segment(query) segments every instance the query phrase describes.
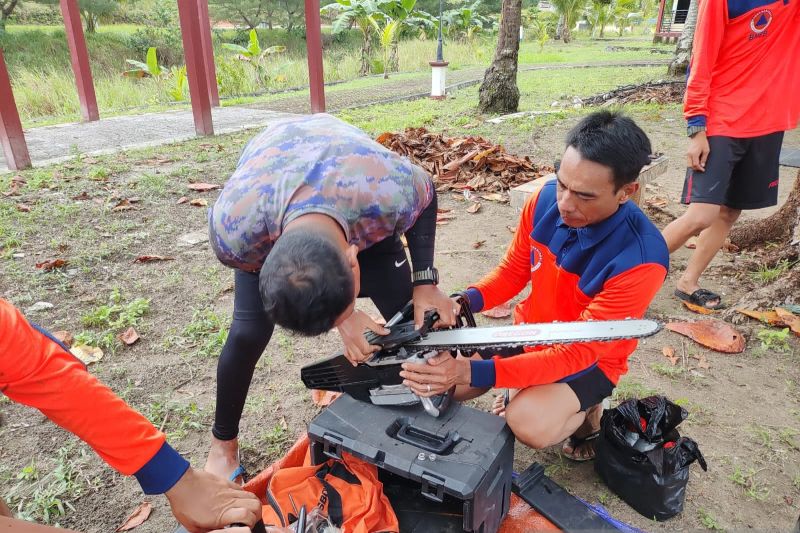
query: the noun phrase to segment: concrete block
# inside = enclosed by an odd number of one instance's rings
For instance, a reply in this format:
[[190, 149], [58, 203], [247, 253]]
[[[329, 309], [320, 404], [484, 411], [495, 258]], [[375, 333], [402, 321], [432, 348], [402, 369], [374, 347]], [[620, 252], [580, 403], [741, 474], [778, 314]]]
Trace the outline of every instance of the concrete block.
[[548, 181], [555, 178], [556, 174], [550, 174], [545, 176], [520, 185], [509, 190], [510, 200], [510, 205], [518, 211], [521, 211], [527, 199], [536, 192]]

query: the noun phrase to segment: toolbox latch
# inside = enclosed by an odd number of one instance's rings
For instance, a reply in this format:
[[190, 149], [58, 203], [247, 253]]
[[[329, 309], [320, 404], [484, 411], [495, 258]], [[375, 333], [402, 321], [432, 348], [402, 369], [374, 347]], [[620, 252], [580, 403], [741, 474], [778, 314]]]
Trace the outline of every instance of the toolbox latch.
[[421, 482], [421, 492], [423, 497], [438, 503], [442, 503], [444, 494], [444, 479], [427, 472], [423, 472]]
[[328, 434], [323, 435], [323, 454], [328, 457], [338, 460], [342, 460], [342, 439], [334, 435]]

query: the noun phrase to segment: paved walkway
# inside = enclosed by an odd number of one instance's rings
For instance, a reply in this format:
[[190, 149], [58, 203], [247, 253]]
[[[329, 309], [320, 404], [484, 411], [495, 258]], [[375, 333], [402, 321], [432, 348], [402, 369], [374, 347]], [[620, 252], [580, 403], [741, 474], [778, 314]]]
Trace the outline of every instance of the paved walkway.
[[[74, 123], [32, 128], [24, 131], [34, 166], [41, 166], [60, 162], [79, 154], [98, 155], [129, 149], [167, 144], [193, 138], [195, 134], [191, 109], [166, 112], [112, 117], [89, 123]], [[413, 78], [389, 79], [379, 85], [349, 90], [332, 86], [327, 89], [326, 102], [328, 111], [334, 112], [345, 109], [424, 97], [430, 94], [430, 76], [426, 73]], [[278, 117], [291, 113], [310, 113], [307, 91], [299, 91], [277, 100], [243, 106], [234, 106], [213, 109], [214, 133], [222, 134], [250, 128], [262, 127]], [[637, 61], [572, 64], [556, 64], [521, 66], [519, 71], [628, 66], [652, 66], [665, 65], [667, 60], [641, 60]], [[448, 73], [448, 91], [480, 83], [486, 67], [476, 67]], [[0, 173], [6, 170], [5, 158], [0, 152]]]

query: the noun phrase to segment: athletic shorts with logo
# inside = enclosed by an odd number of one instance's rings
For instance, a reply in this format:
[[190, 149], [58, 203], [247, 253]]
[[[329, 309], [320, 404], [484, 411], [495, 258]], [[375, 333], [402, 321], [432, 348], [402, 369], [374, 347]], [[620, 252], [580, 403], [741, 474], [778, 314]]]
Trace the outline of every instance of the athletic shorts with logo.
[[726, 206], [733, 209], [757, 209], [776, 205], [778, 198], [779, 168], [779, 159], [784, 132], [777, 132], [761, 136], [746, 138], [738, 138], [722, 136], [712, 136], [708, 138], [710, 149], [704, 172], [687, 169], [681, 201], [683, 204], [704, 203]]

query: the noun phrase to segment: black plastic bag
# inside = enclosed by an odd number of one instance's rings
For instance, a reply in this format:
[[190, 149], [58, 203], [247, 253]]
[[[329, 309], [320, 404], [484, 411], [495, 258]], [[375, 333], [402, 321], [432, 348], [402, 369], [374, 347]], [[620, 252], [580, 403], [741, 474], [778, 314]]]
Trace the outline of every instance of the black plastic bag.
[[696, 442], [690, 438], [680, 436], [676, 428], [688, 415], [687, 411], [662, 396], [653, 396], [639, 400], [629, 400], [612, 409], [605, 411], [602, 418], [600, 435], [598, 439], [595, 466], [597, 472], [610, 489], [643, 516], [660, 521], [674, 516], [682, 511], [689, 474], [689, 467], [696, 459], [704, 471], [708, 468]]

